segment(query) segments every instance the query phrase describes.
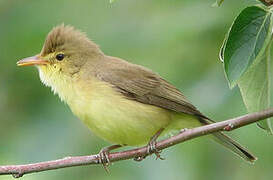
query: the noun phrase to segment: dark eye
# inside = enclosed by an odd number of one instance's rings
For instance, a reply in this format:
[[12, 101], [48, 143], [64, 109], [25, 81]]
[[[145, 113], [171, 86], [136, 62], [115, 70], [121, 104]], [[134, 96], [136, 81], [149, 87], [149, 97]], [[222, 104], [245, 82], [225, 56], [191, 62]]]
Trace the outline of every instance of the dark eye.
[[64, 54], [57, 54], [56, 57], [57, 60], [60, 61], [64, 59]]

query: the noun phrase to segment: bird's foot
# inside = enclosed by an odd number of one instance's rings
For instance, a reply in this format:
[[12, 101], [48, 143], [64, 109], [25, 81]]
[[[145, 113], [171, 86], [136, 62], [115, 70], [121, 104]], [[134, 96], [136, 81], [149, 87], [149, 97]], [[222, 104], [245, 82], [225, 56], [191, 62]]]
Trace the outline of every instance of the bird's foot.
[[159, 159], [164, 160], [164, 158], [159, 154], [163, 151], [157, 149], [156, 146], [157, 142], [156, 141], [164, 129], [165, 128], [160, 128], [162, 129], [159, 129], [155, 135], [151, 137], [151, 138], [147, 146], [147, 155], [143, 156], [138, 156], [133, 159], [136, 161], [141, 161], [147, 157], [148, 155], [155, 154], [157, 158], [155, 159]]
[[150, 141], [147, 146], [147, 155], [142, 156], [138, 156], [134, 158], [134, 160], [139, 162], [143, 160], [149, 155], [154, 154], [156, 155], [156, 159], [165, 160], [165, 158], [161, 157], [160, 153], [163, 151], [157, 149], [156, 147], [156, 143], [158, 142], [154, 141]]
[[160, 153], [163, 151], [157, 149], [156, 146], [156, 142], [157, 144], [156, 140], [150, 139], [152, 140], [148, 143], [147, 152], [149, 154], [154, 154], [156, 155], [156, 159], [165, 160], [165, 158], [161, 157]]
[[99, 163], [103, 165], [103, 166], [106, 171], [107, 172], [109, 173], [110, 172], [108, 167], [110, 164], [111, 163], [109, 157], [109, 152], [112, 150], [122, 147], [121, 145], [114, 145], [106, 147], [105, 147], [101, 149], [98, 155], [99, 155]]
[[102, 164], [105, 170], [105, 171], [109, 173], [110, 172], [108, 167], [110, 163], [109, 156], [109, 151], [108, 151], [104, 148], [100, 150], [99, 155], [99, 163]]

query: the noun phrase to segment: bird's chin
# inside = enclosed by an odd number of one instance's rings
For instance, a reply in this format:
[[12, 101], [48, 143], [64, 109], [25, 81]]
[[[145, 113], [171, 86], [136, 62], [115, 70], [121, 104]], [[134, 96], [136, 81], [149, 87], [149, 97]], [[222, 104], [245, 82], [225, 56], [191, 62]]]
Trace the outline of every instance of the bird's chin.
[[37, 65], [36, 66], [38, 70], [40, 79], [42, 83], [46, 86], [51, 86], [50, 79], [50, 75], [48, 74], [50, 74], [45, 66], [41, 66]]
[[35, 66], [38, 70], [39, 74], [44, 73], [42, 74], [46, 73], [46, 68], [42, 66], [36, 65]]

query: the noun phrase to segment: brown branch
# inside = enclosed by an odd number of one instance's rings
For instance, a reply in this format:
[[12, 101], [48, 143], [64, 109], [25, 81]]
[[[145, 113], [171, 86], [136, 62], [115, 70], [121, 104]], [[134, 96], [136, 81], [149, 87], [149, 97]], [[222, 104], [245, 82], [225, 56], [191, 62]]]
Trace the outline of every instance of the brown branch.
[[[230, 131], [241, 127], [255, 122], [273, 116], [273, 109], [270, 109], [263, 111], [246, 115], [228, 120], [207, 125], [187, 130], [177, 135], [164, 140], [160, 141], [156, 144], [156, 149], [161, 150], [182, 142], [198, 137], [206, 135], [214, 132], [221, 131]], [[100, 164], [99, 157], [98, 153], [97, 155], [83, 156], [67, 157], [62, 159], [51, 161], [43, 162], [32, 164], [20, 165], [16, 165], [0, 166], [0, 175], [5, 175], [9, 174], [14, 176], [16, 178], [22, 177], [25, 174], [63, 168], [75, 166], [80, 166], [94, 164]], [[129, 159], [150, 155], [147, 151], [147, 147], [136, 148], [135, 149], [119, 152], [114, 152], [109, 154], [109, 158], [111, 162]]]
[[267, 6], [269, 6], [273, 5], [273, 0], [259, 0], [260, 2]]

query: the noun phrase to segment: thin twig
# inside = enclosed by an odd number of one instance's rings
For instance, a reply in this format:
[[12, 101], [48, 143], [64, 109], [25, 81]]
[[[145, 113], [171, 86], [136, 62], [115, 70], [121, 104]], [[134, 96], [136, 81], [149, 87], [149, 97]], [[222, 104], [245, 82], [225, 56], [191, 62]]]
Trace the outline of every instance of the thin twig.
[[[219, 131], [230, 131], [241, 127], [269, 117], [273, 117], [273, 108], [263, 111], [249, 114], [224, 121], [211, 124], [191, 129], [188, 129], [175, 136], [173, 136], [167, 139], [160, 141], [156, 144], [156, 149], [161, 150], [182, 142], [198, 137], [202, 136]], [[83, 156], [67, 157], [62, 159], [51, 161], [43, 162], [32, 164], [20, 165], [16, 165], [0, 166], [0, 175], [12, 175], [16, 178], [22, 177], [25, 174], [31, 173], [51, 170], [69, 167], [75, 166], [79, 166], [95, 164], [100, 164], [99, 157], [98, 153], [97, 155]], [[141, 157], [148, 156], [146, 145], [145, 147], [135, 148], [135, 149], [119, 152], [110, 153], [109, 158], [111, 162]]]

